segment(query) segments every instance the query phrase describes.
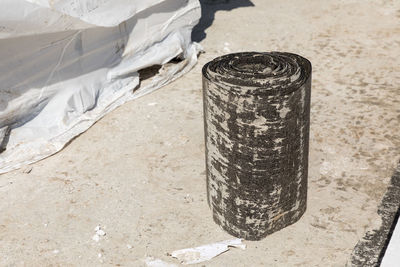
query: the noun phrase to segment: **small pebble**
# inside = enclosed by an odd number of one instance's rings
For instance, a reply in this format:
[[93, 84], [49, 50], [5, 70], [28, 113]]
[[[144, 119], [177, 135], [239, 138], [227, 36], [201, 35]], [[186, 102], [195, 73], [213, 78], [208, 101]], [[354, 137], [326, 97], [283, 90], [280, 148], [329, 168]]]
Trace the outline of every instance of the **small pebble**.
[[24, 173], [28, 174], [32, 171], [33, 167], [28, 165], [29, 166], [27, 166], [23, 169], [23, 173]]

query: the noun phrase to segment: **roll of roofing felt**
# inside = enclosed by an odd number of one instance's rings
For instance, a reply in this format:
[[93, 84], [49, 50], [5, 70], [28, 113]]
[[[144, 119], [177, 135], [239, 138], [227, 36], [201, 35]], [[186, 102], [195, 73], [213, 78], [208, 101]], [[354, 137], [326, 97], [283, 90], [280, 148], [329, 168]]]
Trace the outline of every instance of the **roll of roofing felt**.
[[295, 222], [302, 216], [306, 209], [307, 191], [310, 97], [311, 89], [311, 64], [307, 59], [295, 54], [277, 52], [263, 53], [251, 52], [231, 54], [214, 59], [203, 67], [203, 88], [208, 202], [212, 210], [214, 221], [234, 236], [250, 240], [258, 240]]

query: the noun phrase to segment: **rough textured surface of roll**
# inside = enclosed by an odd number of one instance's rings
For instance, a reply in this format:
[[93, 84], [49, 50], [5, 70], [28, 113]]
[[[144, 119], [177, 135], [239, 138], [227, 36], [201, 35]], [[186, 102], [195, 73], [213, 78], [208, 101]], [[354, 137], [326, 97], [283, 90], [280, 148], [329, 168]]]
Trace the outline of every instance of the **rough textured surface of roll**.
[[251, 52], [226, 55], [215, 59], [203, 66], [203, 86], [208, 202], [212, 210], [215, 222], [232, 235], [250, 240], [258, 240], [297, 221], [306, 210], [307, 189], [308, 152], [311, 81], [311, 63], [306, 59], [295, 54], [276, 52], [264, 53]]

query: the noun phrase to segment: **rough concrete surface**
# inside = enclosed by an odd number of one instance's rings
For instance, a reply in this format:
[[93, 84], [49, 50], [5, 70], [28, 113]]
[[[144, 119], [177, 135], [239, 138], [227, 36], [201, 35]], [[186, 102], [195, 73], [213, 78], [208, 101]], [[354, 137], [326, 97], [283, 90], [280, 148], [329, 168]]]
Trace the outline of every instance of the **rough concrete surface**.
[[[307, 0], [291, 1], [252, 0], [253, 6], [248, 1], [236, 0], [208, 7], [210, 11], [221, 10], [207, 15], [212, 22], [202, 43], [207, 52], [200, 56], [199, 64], [187, 75], [154, 93], [126, 104], [106, 116], [59, 153], [27, 168], [0, 176], [0, 266], [105, 266], [142, 266], [146, 255], [177, 263], [165, 253], [175, 250], [233, 238], [214, 223], [206, 200], [202, 105], [201, 67], [212, 58], [231, 51], [286, 51], [301, 54], [313, 63], [308, 205], [305, 215], [298, 222], [257, 242], [246, 241], [247, 250], [233, 249], [200, 266], [345, 266], [355, 245], [368, 229], [380, 227], [380, 219], [376, 212], [400, 155], [400, 2], [393, 0], [364, 1], [360, 0], [332, 1]], [[94, 235], [98, 224], [106, 235]], [[222, 5], [239, 5], [247, 7], [229, 8]], [[206, 27], [210, 21], [203, 21]]]

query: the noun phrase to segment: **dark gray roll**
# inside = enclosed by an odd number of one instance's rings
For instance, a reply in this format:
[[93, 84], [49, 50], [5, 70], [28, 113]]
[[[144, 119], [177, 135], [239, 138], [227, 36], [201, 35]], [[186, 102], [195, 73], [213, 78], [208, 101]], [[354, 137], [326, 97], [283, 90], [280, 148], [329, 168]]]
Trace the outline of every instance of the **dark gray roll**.
[[295, 54], [276, 52], [264, 53], [251, 52], [231, 54], [219, 57], [203, 66], [203, 86], [207, 184], [208, 202], [212, 210], [214, 221], [232, 235], [249, 240], [258, 240], [297, 221], [306, 211], [310, 112], [311, 74], [311, 64], [307, 59]]

